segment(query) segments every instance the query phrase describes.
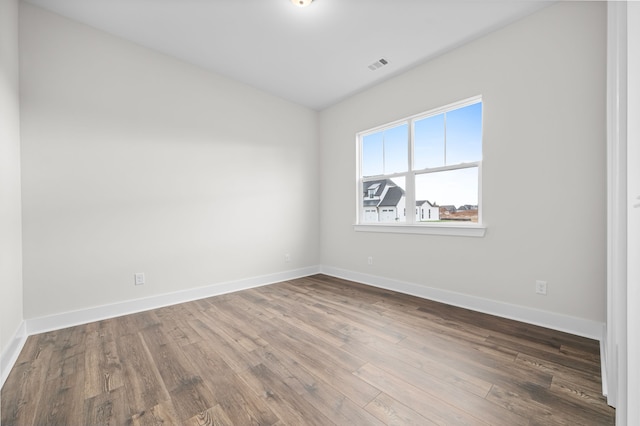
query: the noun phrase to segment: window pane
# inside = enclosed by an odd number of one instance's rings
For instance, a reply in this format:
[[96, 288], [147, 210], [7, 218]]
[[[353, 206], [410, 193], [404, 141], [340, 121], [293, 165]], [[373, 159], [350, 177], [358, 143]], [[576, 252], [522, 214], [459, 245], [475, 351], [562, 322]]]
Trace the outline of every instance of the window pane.
[[445, 149], [444, 138], [444, 114], [440, 114], [435, 116], [429, 117], [416, 121], [414, 125], [414, 169], [421, 169], [433, 167], [439, 167], [445, 165], [444, 160]]
[[403, 172], [408, 170], [408, 124], [404, 124], [390, 129], [386, 129], [383, 133], [384, 135], [384, 174]]
[[479, 161], [482, 159], [482, 102], [467, 106], [446, 113], [446, 164], [448, 165]]
[[373, 134], [362, 137], [362, 176], [374, 176], [383, 174], [384, 169], [383, 166], [383, 136], [382, 132]]
[[[417, 204], [421, 201], [428, 201], [431, 205], [439, 206], [439, 221], [478, 222], [478, 167], [472, 167], [463, 169], [421, 174], [416, 176], [416, 196]], [[420, 216], [419, 210], [416, 214]]]
[[363, 223], [383, 222], [388, 223], [399, 223], [406, 222], [405, 187], [405, 177], [400, 178], [386, 179], [364, 182], [363, 185], [363, 206], [362, 219]]
[[364, 177], [385, 174], [404, 172], [408, 170], [408, 124], [405, 124], [391, 128], [372, 134], [362, 137], [362, 174]]

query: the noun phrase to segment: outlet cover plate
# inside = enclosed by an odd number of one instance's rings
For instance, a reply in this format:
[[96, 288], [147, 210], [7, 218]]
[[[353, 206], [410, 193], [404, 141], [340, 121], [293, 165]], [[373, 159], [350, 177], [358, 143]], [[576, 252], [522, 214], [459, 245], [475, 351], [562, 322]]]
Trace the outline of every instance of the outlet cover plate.
[[142, 285], [146, 282], [145, 281], [144, 273], [135, 273], [134, 276], [134, 281], [135, 285]]
[[536, 294], [545, 295], [547, 294], [547, 281], [537, 280], [535, 285], [536, 286], [535, 288]]

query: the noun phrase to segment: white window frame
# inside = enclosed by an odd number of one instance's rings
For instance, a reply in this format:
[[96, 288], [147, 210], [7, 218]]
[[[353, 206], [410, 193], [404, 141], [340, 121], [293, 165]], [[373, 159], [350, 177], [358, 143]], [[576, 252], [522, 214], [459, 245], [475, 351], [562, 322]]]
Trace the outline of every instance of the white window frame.
[[[365, 232], [399, 233], [483, 237], [486, 232], [486, 226], [483, 221], [482, 216], [482, 160], [467, 163], [424, 169], [414, 170], [413, 141], [414, 123], [419, 120], [471, 105], [482, 101], [482, 96], [479, 95], [398, 120], [360, 132], [356, 136], [357, 161], [356, 174], [356, 222], [354, 226], [354, 231]], [[415, 179], [418, 174], [477, 167], [478, 171], [478, 223], [454, 223], [450, 222], [424, 223], [417, 223], [414, 215], [407, 215], [405, 223], [364, 222], [364, 206], [363, 182], [388, 178], [405, 177], [405, 206], [415, 206]], [[384, 174], [362, 178], [362, 141], [365, 136], [398, 126], [404, 124], [408, 124], [408, 159], [409, 169], [405, 172]], [[483, 122], [484, 120], [484, 102], [483, 104]], [[483, 152], [484, 150], [484, 136], [483, 138]]]

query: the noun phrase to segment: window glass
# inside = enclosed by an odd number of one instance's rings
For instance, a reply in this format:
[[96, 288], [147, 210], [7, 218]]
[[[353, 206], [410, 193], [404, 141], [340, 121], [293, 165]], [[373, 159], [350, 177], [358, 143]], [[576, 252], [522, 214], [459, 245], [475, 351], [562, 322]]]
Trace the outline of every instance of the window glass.
[[450, 165], [478, 161], [482, 159], [482, 103], [478, 103], [447, 112], [446, 117], [446, 164]]
[[384, 142], [384, 174], [403, 172], [408, 170], [408, 124], [404, 124], [393, 128], [387, 129], [383, 132]]
[[363, 214], [362, 221], [366, 223], [378, 222], [393, 223], [401, 223], [406, 222], [406, 189], [404, 176], [395, 178], [367, 181], [363, 183]]
[[393, 127], [371, 134], [367, 135], [362, 138], [362, 175], [366, 177], [393, 173], [404, 172], [408, 170], [408, 123]]
[[440, 221], [478, 222], [478, 167], [473, 167], [421, 174], [415, 176], [416, 194], [416, 200], [426, 200], [440, 207]]
[[382, 132], [364, 136], [362, 140], [362, 176], [374, 176], [383, 174], [384, 171], [383, 166], [383, 136]]
[[414, 125], [414, 168], [417, 169], [445, 166], [445, 140], [444, 113], [438, 115], [429, 117], [416, 121]]

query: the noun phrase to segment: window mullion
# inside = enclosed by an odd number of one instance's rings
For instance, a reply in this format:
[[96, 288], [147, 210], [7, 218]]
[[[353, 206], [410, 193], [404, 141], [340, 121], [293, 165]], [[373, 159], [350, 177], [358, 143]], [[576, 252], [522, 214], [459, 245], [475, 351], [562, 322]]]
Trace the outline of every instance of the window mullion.
[[483, 223], [482, 214], [482, 186], [483, 188], [482, 181], [482, 175], [483, 177], [482, 168], [482, 161], [479, 161], [478, 164], [478, 190], [477, 188], [478, 194], [478, 223]]
[[406, 205], [407, 213], [406, 224], [415, 224], [415, 217], [416, 215], [415, 211], [416, 207], [415, 190], [415, 174], [411, 171], [407, 173], [406, 180]]
[[444, 146], [444, 165], [447, 165], [447, 114], [445, 111], [443, 119], [444, 132], [443, 133], [444, 138], [443, 142]]
[[383, 130], [382, 135], [382, 167], [383, 175], [386, 174], [386, 169], [385, 142], [385, 134]]
[[455, 170], [468, 168], [477, 167], [481, 164], [481, 161], [475, 161], [473, 162], [463, 163], [443, 166], [439, 167], [434, 167], [416, 170], [413, 172], [417, 174], [430, 173], [439, 172], [451, 170]]
[[413, 120], [409, 120], [408, 139], [408, 170], [405, 181], [406, 189], [406, 193], [405, 197], [406, 201], [406, 209], [407, 213], [406, 220], [406, 224], [415, 224], [415, 211], [416, 207], [415, 186], [415, 173], [413, 172], [414, 160], [414, 125]]

